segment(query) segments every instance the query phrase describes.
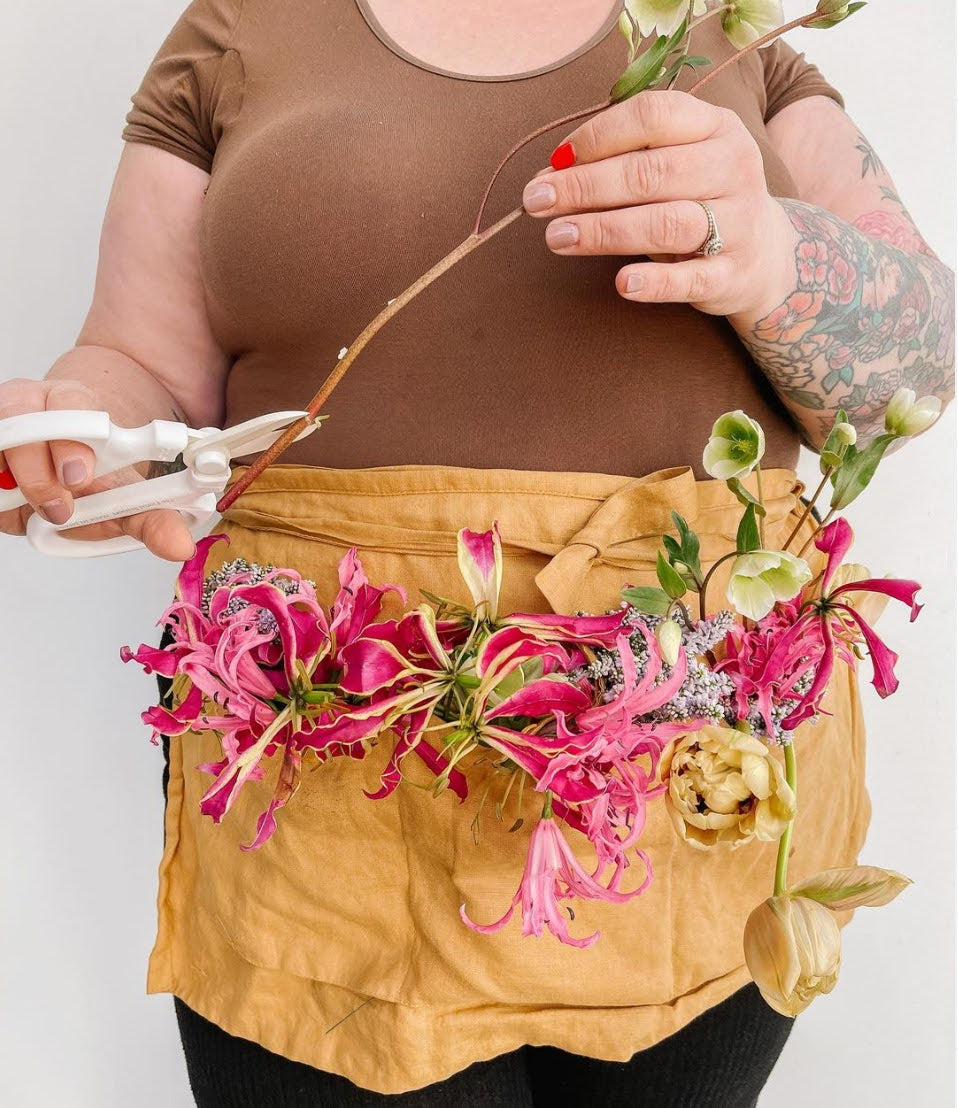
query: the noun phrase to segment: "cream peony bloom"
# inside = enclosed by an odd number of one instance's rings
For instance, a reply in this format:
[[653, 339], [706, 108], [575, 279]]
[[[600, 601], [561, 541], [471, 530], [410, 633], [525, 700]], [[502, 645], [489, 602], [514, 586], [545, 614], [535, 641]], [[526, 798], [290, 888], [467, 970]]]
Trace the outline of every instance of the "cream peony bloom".
[[[643, 37], [656, 33], [660, 35], [672, 35], [689, 11], [690, 0], [626, 0], [625, 7], [638, 27]], [[705, 14], [707, 9], [706, 0], [694, 0], [692, 15], [697, 16]]]
[[759, 38], [782, 25], [785, 21], [781, 0], [731, 0], [731, 9], [722, 16], [722, 25], [726, 36], [736, 49], [742, 49]]
[[673, 741], [664, 751], [660, 763], [661, 779], [668, 779], [667, 806], [672, 821], [680, 836], [693, 847], [705, 850], [722, 842], [737, 847], [755, 838], [764, 841], [778, 840], [797, 810], [795, 794], [785, 779], [782, 766], [765, 743], [751, 735], [725, 727], [707, 726]]
[[806, 1008], [816, 996], [830, 992], [837, 982], [841, 961], [840, 929], [832, 913], [820, 903], [805, 897], [783, 894], [769, 898], [751, 912], [746, 923], [743, 944], [746, 963], [750, 973], [767, 1003], [782, 1015], [794, 1017]]

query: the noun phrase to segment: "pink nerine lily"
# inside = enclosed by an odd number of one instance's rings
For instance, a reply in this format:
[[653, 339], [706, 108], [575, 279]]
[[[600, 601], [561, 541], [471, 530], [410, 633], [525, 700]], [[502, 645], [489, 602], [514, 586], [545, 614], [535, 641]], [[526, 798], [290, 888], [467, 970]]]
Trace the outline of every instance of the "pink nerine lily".
[[563, 836], [554, 819], [548, 816], [538, 822], [532, 836], [522, 879], [507, 911], [499, 920], [487, 925], [476, 924], [467, 916], [465, 903], [460, 908], [460, 915], [465, 924], [479, 933], [488, 934], [502, 929], [511, 919], [517, 906], [521, 903], [523, 925], [521, 934], [542, 936], [544, 926], [563, 943], [581, 948], [591, 946], [600, 936], [599, 930], [584, 938], [573, 938], [569, 933], [566, 919], [558, 903], [560, 899], [574, 897], [618, 903], [623, 903], [642, 893], [651, 881], [651, 864], [643, 851], [635, 851], [646, 865], [646, 875], [641, 885], [629, 892], [620, 892], [617, 887], [621, 871], [617, 869], [606, 886], [597, 879], [600, 868], [591, 876], [584, 870]]
[[[645, 826], [647, 801], [664, 791], [665, 786], [656, 782], [658, 759], [673, 735], [701, 726], [704, 720], [691, 720], [680, 725], [636, 722], [671, 700], [687, 676], [687, 656], [682, 650], [667, 680], [655, 684], [663, 669], [661, 653], [654, 635], [639, 625], [647, 644], [647, 664], [640, 678], [627, 634], [619, 634], [616, 644], [623, 674], [623, 687], [612, 701], [594, 707], [589, 693], [566, 680], [552, 676], [535, 681], [482, 712], [478, 730], [484, 742], [503, 753], [533, 778], [537, 791], [549, 790], [566, 805], [575, 805], [581, 814], [582, 829], [592, 842], [601, 863], [625, 866], [625, 854], [637, 841]], [[555, 735], [510, 729], [496, 721], [516, 716], [534, 719], [551, 715], [556, 719]]]

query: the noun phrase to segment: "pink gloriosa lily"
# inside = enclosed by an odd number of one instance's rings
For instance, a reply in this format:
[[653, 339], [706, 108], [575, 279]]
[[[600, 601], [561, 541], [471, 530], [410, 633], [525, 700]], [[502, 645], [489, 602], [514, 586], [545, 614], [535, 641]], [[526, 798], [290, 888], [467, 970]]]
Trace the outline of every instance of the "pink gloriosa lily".
[[[854, 655], [850, 646], [861, 641], [867, 648], [873, 667], [872, 683], [881, 698], [891, 695], [899, 685], [893, 668], [898, 658], [846, 598], [856, 592], [879, 593], [909, 605], [913, 622], [922, 608], [915, 600], [921, 584], [910, 580], [887, 578], [870, 578], [851, 582], [829, 590], [838, 568], [852, 544], [854, 536], [851, 526], [840, 516], [816, 535], [815, 546], [827, 555], [820, 598], [780, 604], [750, 632], [737, 627], [726, 637], [726, 657], [714, 667], [726, 673], [735, 685], [741, 718], [747, 718], [749, 697], [754, 696], [772, 734], [771, 710], [774, 702], [792, 704], [791, 710], [782, 720], [781, 727], [789, 732], [818, 713], [837, 657], [854, 666]], [[795, 687], [810, 670], [813, 674], [812, 683], [803, 695]]]

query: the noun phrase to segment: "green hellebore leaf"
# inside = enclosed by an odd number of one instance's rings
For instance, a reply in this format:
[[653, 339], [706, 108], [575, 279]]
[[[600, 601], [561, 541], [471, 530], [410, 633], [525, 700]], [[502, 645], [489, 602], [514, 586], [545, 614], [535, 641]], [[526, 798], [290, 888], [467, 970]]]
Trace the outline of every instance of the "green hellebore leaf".
[[629, 98], [648, 87], [660, 77], [665, 61], [686, 32], [687, 16], [671, 36], [661, 36], [633, 61], [616, 82], [610, 93], [610, 99], [614, 102], [619, 102]]
[[635, 587], [628, 589], [622, 590], [621, 595], [625, 600], [639, 611], [653, 615], [665, 615], [671, 602], [670, 598], [663, 590], [653, 587]]
[[831, 510], [840, 510], [845, 508], [861, 494], [871, 481], [884, 454], [888, 447], [898, 436], [888, 433], [877, 436], [863, 451], [853, 446], [848, 447], [840, 465], [831, 478], [834, 489], [830, 504]]
[[653, 84], [656, 85], [668, 86], [680, 71], [684, 67], [688, 66], [694, 70], [698, 66], [708, 65], [712, 62], [708, 57], [700, 56], [683, 56], [671, 64]]
[[755, 504], [749, 504], [744, 513], [737, 532], [737, 552], [741, 554], [748, 553], [753, 550], [760, 549], [761, 543], [755, 512]]
[[[671, 515], [679, 535], [679, 542], [675, 558], [671, 558], [671, 562], [680, 561], [686, 564], [693, 575], [701, 580], [703, 575], [699, 558], [700, 544], [698, 536], [690, 530], [686, 520], [674, 510]], [[666, 548], [671, 552], [670, 546], [666, 542]]]
[[667, 52], [666, 48], [667, 40], [663, 35], [652, 45], [635, 59], [622, 74], [610, 92], [610, 99], [614, 102], [619, 102], [629, 98], [648, 87], [659, 74]]
[[726, 483], [727, 487], [736, 497], [743, 506], [752, 505], [759, 516], [766, 516], [766, 510], [755, 497], [744, 488], [739, 478], [731, 478]]
[[669, 557], [670, 562], [674, 565], [676, 561], [682, 561], [682, 549], [678, 542], [670, 535], [663, 535], [663, 544]]
[[657, 561], [657, 575], [662, 588], [669, 597], [677, 599], [683, 596], [687, 591], [686, 583], [681, 576], [669, 563], [659, 550]]
[[834, 14], [823, 16], [821, 20], [816, 20], [804, 25], [813, 29], [827, 29], [836, 25], [846, 19], [855, 12], [866, 5], [864, 0], [860, 0], [860, 2], [849, 3], [846, 10], [840, 10]]

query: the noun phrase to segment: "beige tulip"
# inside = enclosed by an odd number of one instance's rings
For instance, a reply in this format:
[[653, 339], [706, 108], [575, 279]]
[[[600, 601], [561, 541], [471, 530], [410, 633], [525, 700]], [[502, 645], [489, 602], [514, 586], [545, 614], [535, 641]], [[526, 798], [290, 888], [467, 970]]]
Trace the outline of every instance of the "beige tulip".
[[680, 836], [693, 847], [707, 849], [722, 842], [738, 847], [754, 838], [769, 842], [779, 839], [796, 811], [795, 794], [785, 779], [782, 765], [763, 741], [751, 735], [725, 727], [708, 726], [673, 741], [664, 751], [660, 764], [661, 780], [668, 780], [667, 807], [673, 823]]
[[783, 894], [769, 898], [752, 911], [746, 923], [743, 941], [746, 964], [766, 1003], [782, 1015], [794, 1017], [806, 1008], [816, 996], [830, 992], [837, 982], [841, 961], [841, 942], [838, 924], [829, 909], [811, 899]]

